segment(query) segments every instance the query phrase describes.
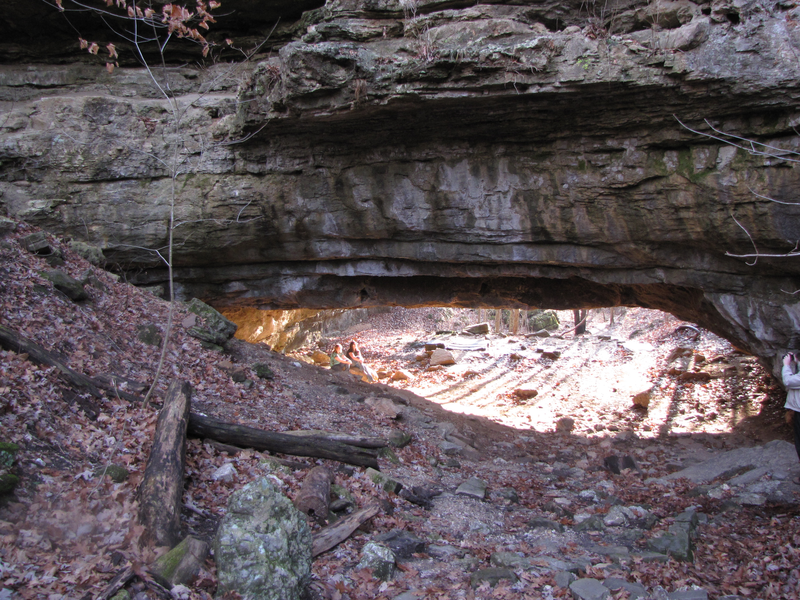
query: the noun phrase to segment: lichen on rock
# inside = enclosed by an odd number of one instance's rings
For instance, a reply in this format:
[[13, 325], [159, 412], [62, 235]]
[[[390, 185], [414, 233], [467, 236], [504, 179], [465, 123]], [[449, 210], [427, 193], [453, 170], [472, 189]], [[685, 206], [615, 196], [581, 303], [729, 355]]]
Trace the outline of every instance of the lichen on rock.
[[221, 596], [230, 591], [238, 592], [244, 600], [299, 600], [310, 578], [311, 558], [311, 535], [306, 519], [268, 478], [261, 478], [240, 489], [230, 497], [227, 512], [221, 522], [213, 545], [219, 583], [217, 595]]

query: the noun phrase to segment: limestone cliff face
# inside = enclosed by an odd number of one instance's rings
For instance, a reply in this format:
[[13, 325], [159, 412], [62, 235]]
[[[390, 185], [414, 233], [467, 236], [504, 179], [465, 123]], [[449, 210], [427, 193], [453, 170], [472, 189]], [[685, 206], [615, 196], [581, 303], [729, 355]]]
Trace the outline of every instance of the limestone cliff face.
[[[224, 63], [202, 69], [183, 67], [168, 72], [169, 84], [188, 106], [177, 132], [143, 71], [131, 68], [108, 74], [91, 65], [6, 64], [1, 71], [0, 201], [8, 213], [103, 247], [108, 259], [144, 284], [164, 282], [163, 264], [156, 253], [166, 242], [171, 155], [179, 151], [175, 273], [181, 296], [198, 296], [221, 307], [331, 308], [391, 305], [519, 306], [563, 308], [628, 304], [662, 309], [710, 328], [764, 358], [799, 343], [800, 260], [761, 258], [752, 266], [728, 253], [786, 254], [800, 238], [800, 211], [794, 202], [800, 178], [791, 157], [758, 156], [682, 127], [711, 132], [710, 125], [781, 149], [800, 151], [795, 128], [800, 120], [800, 36], [794, 4], [752, 0], [620, 2], [601, 8], [582, 2], [456, 2], [440, 0], [333, 0], [279, 26], [264, 59], [231, 72]], [[242, 3], [242, 23], [253, 2]]]

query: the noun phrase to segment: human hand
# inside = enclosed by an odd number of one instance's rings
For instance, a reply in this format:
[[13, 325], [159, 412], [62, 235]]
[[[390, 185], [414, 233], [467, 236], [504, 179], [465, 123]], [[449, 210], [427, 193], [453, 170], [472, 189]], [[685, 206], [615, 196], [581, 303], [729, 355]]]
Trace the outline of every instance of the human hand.
[[788, 353], [784, 355], [783, 360], [783, 364], [786, 366], [791, 366], [791, 365], [794, 361], [794, 356], [792, 353]]

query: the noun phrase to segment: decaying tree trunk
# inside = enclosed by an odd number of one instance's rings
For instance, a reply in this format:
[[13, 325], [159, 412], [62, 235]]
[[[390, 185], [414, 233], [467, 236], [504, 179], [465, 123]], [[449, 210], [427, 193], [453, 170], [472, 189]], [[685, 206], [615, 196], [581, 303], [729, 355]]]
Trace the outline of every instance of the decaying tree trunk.
[[324, 552], [334, 547], [349, 537], [359, 526], [375, 516], [380, 512], [380, 507], [376, 504], [372, 504], [341, 519], [334, 524], [320, 530], [313, 536], [312, 545], [312, 556], [315, 557]]
[[139, 521], [146, 528], [141, 540], [144, 544], [173, 547], [180, 541], [180, 515], [181, 511], [186, 450], [186, 435], [190, 410], [191, 386], [186, 382], [175, 380], [169, 386], [165, 400], [157, 421], [153, 444], [146, 467], [143, 480], [138, 492], [140, 504]]
[[326, 523], [328, 518], [330, 499], [330, 492], [332, 476], [329, 470], [321, 466], [317, 466], [309, 471], [304, 480], [300, 490], [295, 498], [294, 503], [297, 509], [313, 518], [319, 523]]
[[99, 390], [104, 389], [123, 398], [128, 401], [141, 401], [140, 397], [117, 389], [108, 384], [81, 374], [67, 366], [59, 356], [46, 350], [36, 343], [5, 327], [0, 324], [0, 346], [7, 349], [20, 354], [27, 354], [30, 360], [38, 364], [55, 367], [72, 387], [83, 389], [96, 398], [104, 398], [103, 393]]
[[363, 448], [320, 437], [304, 437], [282, 433], [271, 432], [221, 421], [205, 416], [194, 414], [190, 415], [188, 432], [192, 437], [209, 438], [226, 444], [292, 455], [330, 459], [353, 465], [378, 468], [377, 451], [371, 448]]
[[316, 438], [329, 440], [363, 448], [373, 448], [378, 449], [386, 447], [390, 444], [386, 438], [356, 436], [342, 433], [319, 430], [297, 430], [283, 432], [284, 434], [294, 436], [300, 438]]

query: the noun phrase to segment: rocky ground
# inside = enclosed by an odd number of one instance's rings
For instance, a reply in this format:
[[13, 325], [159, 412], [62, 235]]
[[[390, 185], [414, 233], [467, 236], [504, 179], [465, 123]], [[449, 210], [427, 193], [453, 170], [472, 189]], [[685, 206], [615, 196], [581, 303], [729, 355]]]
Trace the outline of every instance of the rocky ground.
[[[797, 465], [782, 418], [780, 389], [760, 365], [705, 330], [697, 331], [667, 315], [630, 308], [608, 324], [609, 310], [592, 312], [588, 334], [541, 337], [498, 335], [468, 336], [455, 333], [478, 321], [475, 311], [394, 309], [322, 345], [358, 339], [368, 362], [387, 376], [374, 385], [308, 363], [311, 348], [288, 358], [235, 340], [221, 354], [187, 334], [192, 316], [180, 305], [162, 379], [152, 404], [131, 403], [118, 397], [92, 398], [70, 388], [54, 368], [37, 365], [24, 354], [0, 352], [0, 413], [4, 442], [18, 445], [18, 451], [2, 450], [3, 474], [19, 476], [19, 484], [0, 510], [0, 598], [96, 598], [119, 570], [130, 564], [141, 574], [126, 589], [138, 600], [157, 597], [142, 568], [155, 557], [139, 547], [135, 491], [143, 473], [159, 405], [170, 378], [186, 379], [193, 385], [193, 411], [269, 430], [317, 429], [386, 437], [400, 430], [412, 441], [381, 461], [381, 473], [404, 486], [400, 493], [388, 493], [360, 469], [329, 461], [293, 457], [290, 469], [253, 450], [227, 452], [201, 440], [189, 440], [184, 528], [197, 536], [210, 538], [232, 492], [253, 479], [269, 475], [293, 499], [310, 465], [327, 464], [354, 507], [378, 501], [382, 512], [343, 543], [314, 560], [311, 593], [315, 598], [539, 598], [584, 597], [718, 598], [734, 594], [749, 598], [797, 598], [800, 531], [793, 476]], [[59, 240], [47, 239], [60, 258], [27, 252], [18, 241], [34, 231], [20, 223], [0, 241], [0, 323], [64, 358], [71, 368], [94, 377], [111, 374], [125, 377], [134, 393], [151, 380], [160, 353], [151, 334], [163, 334], [168, 305], [96, 268]], [[359, 565], [366, 544], [379, 540], [393, 549], [396, 561], [393, 577], [384, 581]], [[55, 268], [85, 282], [86, 300], [72, 301], [43, 275]], [[183, 596], [207, 599], [216, 593], [216, 569], [211, 557]], [[451, 347], [455, 364], [431, 370], [425, 342]], [[109, 464], [127, 468], [127, 478], [117, 483], [104, 474]], [[254, 364], [269, 365], [273, 378], [258, 378]], [[561, 333], [570, 329], [569, 313], [562, 313]], [[410, 379], [389, 380], [399, 370]]]

